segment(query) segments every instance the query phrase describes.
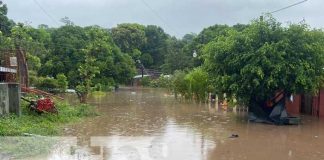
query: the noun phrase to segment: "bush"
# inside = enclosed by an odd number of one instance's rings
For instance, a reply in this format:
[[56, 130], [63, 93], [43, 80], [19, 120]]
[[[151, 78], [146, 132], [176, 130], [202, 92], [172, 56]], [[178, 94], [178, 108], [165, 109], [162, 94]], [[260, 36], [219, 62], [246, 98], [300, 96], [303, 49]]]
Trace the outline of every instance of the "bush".
[[174, 75], [172, 77], [171, 82], [172, 80], [172, 85], [173, 91], [176, 97], [177, 97], [178, 94], [182, 94], [180, 95], [183, 96], [187, 98], [189, 98], [188, 91], [188, 86], [185, 80], [186, 72], [182, 71], [178, 71], [180, 70], [176, 71], [175, 71]]
[[171, 76], [163, 75], [163, 74], [157, 79], [155, 79], [151, 81], [150, 86], [156, 88], [163, 88], [172, 89], [172, 80]]
[[56, 79], [49, 77], [45, 77], [35, 78], [37, 77], [29, 78], [33, 80], [33, 85], [34, 83], [35, 87], [41, 90], [42, 90], [54, 93], [61, 93], [65, 92], [68, 86], [68, 84], [67, 77], [63, 74], [58, 74], [56, 77]]
[[140, 80], [140, 84], [143, 86], [148, 87], [146, 86], [151, 86], [151, 81], [153, 81], [149, 78], [151, 77], [144, 77]]
[[175, 71], [175, 72], [171, 79], [171, 83], [169, 85], [167, 80], [166, 82], [166, 86], [167, 84], [173, 91], [176, 97], [179, 94], [187, 99], [194, 99], [199, 102], [202, 102], [206, 100], [209, 91], [211, 90], [208, 81], [208, 74], [201, 68], [198, 68], [194, 69], [188, 73], [187, 73], [183, 71]]
[[68, 86], [68, 84], [67, 77], [63, 74], [61, 73], [56, 75], [57, 85], [60, 92], [63, 93], [65, 92]]
[[92, 84], [94, 84], [94, 88], [93, 86], [92, 91], [101, 91], [105, 92], [107, 91], [111, 91], [116, 87], [114, 86], [118, 86], [118, 85], [114, 80], [113, 78], [105, 77], [106, 78], [94, 79], [94, 80]]
[[208, 92], [208, 74], [201, 68], [196, 68], [188, 73], [185, 77], [185, 81], [189, 84], [188, 89], [189, 89], [188, 92], [189, 95], [194, 96], [194, 99], [199, 102], [202, 102], [206, 100]]
[[59, 92], [59, 85], [56, 79], [48, 77], [40, 77], [37, 82], [36, 86], [38, 89], [50, 92], [55, 93]]

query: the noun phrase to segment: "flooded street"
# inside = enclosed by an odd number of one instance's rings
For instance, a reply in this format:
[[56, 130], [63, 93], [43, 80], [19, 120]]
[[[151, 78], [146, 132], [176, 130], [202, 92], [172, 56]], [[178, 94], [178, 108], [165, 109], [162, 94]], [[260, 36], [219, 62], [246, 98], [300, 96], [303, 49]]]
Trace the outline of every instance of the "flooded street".
[[[73, 125], [65, 129], [65, 136], [71, 138], [74, 144], [73, 147], [66, 147], [73, 151], [65, 152], [64, 148], [66, 144], [58, 145], [54, 151], [46, 159], [96, 159], [119, 160], [160, 160], [164, 159], [171, 160], [239, 160], [243, 159], [250, 160], [271, 160], [275, 159], [280, 160], [290, 159], [295, 160], [324, 160], [324, 123], [307, 117], [303, 117], [302, 125], [298, 126], [279, 126], [250, 123], [247, 122], [244, 113], [227, 112], [219, 109], [217, 105], [213, 105], [197, 104], [185, 102], [180, 102], [176, 100], [164, 90], [154, 89], [122, 89], [114, 93], [109, 93], [105, 96], [90, 99], [90, 103], [98, 107], [101, 116], [89, 119], [82, 123]], [[229, 137], [233, 134], [237, 134], [238, 137]]]

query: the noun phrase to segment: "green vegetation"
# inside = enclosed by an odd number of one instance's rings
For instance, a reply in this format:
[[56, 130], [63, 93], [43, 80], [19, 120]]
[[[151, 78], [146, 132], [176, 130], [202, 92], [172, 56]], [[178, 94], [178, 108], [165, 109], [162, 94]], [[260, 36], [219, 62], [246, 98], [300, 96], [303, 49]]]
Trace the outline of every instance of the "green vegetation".
[[205, 102], [207, 97], [208, 91], [208, 74], [201, 68], [195, 68], [186, 75], [184, 79], [188, 86], [187, 89], [187, 94], [198, 102]]
[[23, 112], [22, 116], [18, 117], [19, 116], [13, 115], [7, 116], [0, 118], [0, 136], [21, 136], [25, 133], [45, 136], [58, 135], [60, 134], [63, 128], [62, 127], [68, 123], [77, 122], [81, 120], [81, 118], [93, 116], [96, 116], [97, 114], [94, 107], [84, 104], [76, 106], [72, 106], [64, 102], [56, 102], [56, 106], [59, 112], [58, 114], [54, 114], [46, 113], [40, 115], [33, 112], [30, 112], [27, 108], [27, 104], [23, 104]]
[[11, 159], [24, 159], [37, 156], [49, 154], [54, 145], [56, 145], [58, 141], [59, 143], [59, 138], [41, 136], [15, 137], [8, 136], [4, 137], [0, 137], [0, 150], [1, 154], [7, 155], [11, 157]]
[[292, 24], [287, 27], [282, 27], [281, 24], [271, 17], [265, 17], [253, 21], [250, 25], [240, 32], [232, 29], [225, 32], [225, 34], [216, 38], [205, 46], [203, 50], [205, 58], [204, 66], [208, 73], [210, 79], [216, 92], [221, 93], [226, 93], [230, 97], [236, 97], [239, 102], [250, 107], [250, 111], [257, 110], [260, 106], [264, 106], [265, 102], [273, 98], [277, 92], [284, 91], [285, 95], [305, 93], [305, 92], [312, 93], [318, 91], [324, 74], [323, 70], [324, 62], [324, 32], [320, 30], [310, 30], [306, 24]]
[[65, 125], [82, 121], [83, 118], [90, 117], [98, 115], [94, 107], [84, 104], [76, 106], [72, 106], [64, 102], [56, 102], [56, 106], [59, 112], [58, 114], [44, 113], [40, 115], [34, 112], [30, 112], [27, 108], [27, 104], [25, 102], [23, 105], [23, 112], [22, 116], [11, 115], [0, 118], [0, 150], [1, 154], [5, 154], [15, 158], [22, 159], [34, 156], [45, 155], [51, 151], [53, 145], [57, 145], [57, 142], [61, 142], [59, 137], [52, 137], [60, 135], [63, 131]]
[[189, 88], [188, 84], [185, 80], [186, 72], [182, 71], [175, 71], [174, 75], [173, 75], [172, 79], [171, 83], [172, 82], [173, 91], [175, 95], [176, 99], [178, 97], [178, 93], [179, 94], [184, 97], [189, 98], [188, 92], [188, 88]]
[[209, 85], [209, 81], [207, 72], [202, 69], [204, 68], [198, 67], [188, 72], [180, 71], [175, 71], [175, 72], [171, 77], [166, 79], [162, 78], [160, 87], [168, 88], [175, 94], [176, 98], [177, 98], [179, 94], [186, 99], [192, 99], [196, 101], [197, 102], [206, 102], [208, 93], [211, 92], [210, 86]]
[[61, 91], [65, 90], [67, 85], [71, 88], [76, 89], [81, 101], [86, 102], [87, 95], [92, 91], [106, 91], [121, 84], [128, 84], [136, 73], [136, 68], [143, 64], [145, 68], [161, 70], [165, 75], [172, 75], [170, 79], [161, 79], [153, 80], [146, 78], [142, 79], [142, 85], [149, 86], [170, 88], [176, 95], [180, 95], [188, 99], [194, 99], [198, 101], [205, 101], [208, 92], [220, 94], [226, 93], [230, 97], [237, 99], [238, 103], [254, 108], [258, 108], [280, 91], [284, 91], [286, 95], [304, 93], [315, 93], [323, 82], [324, 52], [324, 31], [319, 29], [312, 29], [304, 23], [298, 24], [289, 24], [286, 28], [270, 16], [261, 17], [248, 24], [238, 24], [231, 26], [217, 24], [204, 29], [198, 34], [187, 34], [181, 39], [168, 35], [160, 26], [129, 23], [120, 24], [113, 28], [107, 29], [96, 26], [81, 27], [76, 25], [66, 17], [61, 20], [66, 24], [58, 28], [50, 28], [45, 25], [40, 25], [37, 29], [20, 23], [16, 24], [7, 18], [7, 6], [0, 4], [0, 49], [10, 49], [21, 48], [26, 49], [32, 84], [38, 87], [48, 87], [57, 88]]
[[64, 93], [66, 90], [68, 86], [68, 83], [67, 78], [64, 74], [60, 74], [56, 75], [56, 78], [46, 77], [37, 77], [39, 78], [34, 77], [35, 75], [35, 73], [34, 72], [30, 72], [29, 75], [33, 78], [30, 78], [33, 85], [39, 89], [49, 92], [56, 93]]
[[198, 101], [204, 101], [208, 92], [216, 93], [220, 95], [226, 93], [230, 101], [236, 99], [239, 104], [245, 105], [250, 107], [251, 111], [264, 105], [266, 101], [270, 100], [278, 91], [284, 91], [286, 95], [305, 93], [315, 93], [320, 88], [323, 81], [324, 51], [324, 32], [321, 30], [311, 29], [305, 24], [292, 24], [287, 27], [284, 27], [269, 15], [253, 21], [248, 25], [236, 25], [231, 27], [224, 25], [216, 25], [203, 30], [199, 35], [186, 35], [190, 43], [182, 48], [183, 51], [197, 50], [198, 56], [193, 62], [193, 66], [199, 66], [195, 69], [187, 71], [177, 71], [173, 73], [171, 85], [176, 96], [179, 94], [187, 99], [194, 99]]
[[152, 85], [152, 83], [151, 85], [152, 81], [150, 77], [143, 77], [142, 79], [141, 77], [140, 83], [142, 86], [147, 87]]
[[163, 88], [172, 89], [172, 77], [169, 75], [165, 75], [161, 74], [159, 78], [151, 81], [151, 87], [158, 88]]

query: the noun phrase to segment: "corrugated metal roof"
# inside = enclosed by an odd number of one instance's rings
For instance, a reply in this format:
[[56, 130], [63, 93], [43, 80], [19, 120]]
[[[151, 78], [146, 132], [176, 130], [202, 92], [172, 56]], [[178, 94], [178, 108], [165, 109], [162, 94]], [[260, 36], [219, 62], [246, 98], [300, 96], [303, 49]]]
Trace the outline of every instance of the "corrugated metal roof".
[[17, 71], [18, 70], [14, 69], [3, 67], [0, 66], [0, 72], [13, 73], [17, 73]]

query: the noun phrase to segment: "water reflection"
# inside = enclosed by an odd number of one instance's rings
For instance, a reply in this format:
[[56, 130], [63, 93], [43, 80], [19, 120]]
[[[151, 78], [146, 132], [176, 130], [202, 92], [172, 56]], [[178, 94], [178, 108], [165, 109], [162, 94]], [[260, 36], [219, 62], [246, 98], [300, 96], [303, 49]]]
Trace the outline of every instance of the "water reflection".
[[[244, 113], [236, 113], [223, 111], [216, 105], [208, 105], [177, 101], [164, 90], [152, 89], [127, 89], [113, 93], [109, 93], [105, 96], [101, 97], [91, 97], [90, 102], [98, 107], [101, 115], [97, 117], [87, 120], [83, 123], [70, 126], [66, 130], [66, 136], [73, 136], [77, 137], [77, 143], [75, 148], [71, 155], [67, 158], [61, 153], [54, 152], [49, 155], [48, 159], [82, 159], [143, 160], [164, 159], [173, 160], [184, 159], [188, 160], [241, 159], [257, 160], [261, 159], [265, 160], [270, 159], [306, 159], [319, 160], [324, 159], [324, 127], [322, 122], [308, 117], [303, 118], [303, 125], [299, 126], [278, 126], [259, 124], [250, 124], [246, 121]], [[236, 138], [228, 138], [232, 133], [240, 135]]]

